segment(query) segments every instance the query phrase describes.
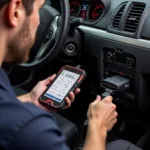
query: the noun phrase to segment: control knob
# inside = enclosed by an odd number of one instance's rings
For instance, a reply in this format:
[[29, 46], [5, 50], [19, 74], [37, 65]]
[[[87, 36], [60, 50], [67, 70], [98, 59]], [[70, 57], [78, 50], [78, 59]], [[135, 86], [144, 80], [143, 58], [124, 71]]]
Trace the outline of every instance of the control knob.
[[135, 64], [135, 60], [132, 58], [128, 57], [127, 60], [127, 64], [129, 68], [133, 68]]
[[112, 62], [114, 59], [114, 54], [111, 52], [107, 52], [105, 58], [106, 60]]

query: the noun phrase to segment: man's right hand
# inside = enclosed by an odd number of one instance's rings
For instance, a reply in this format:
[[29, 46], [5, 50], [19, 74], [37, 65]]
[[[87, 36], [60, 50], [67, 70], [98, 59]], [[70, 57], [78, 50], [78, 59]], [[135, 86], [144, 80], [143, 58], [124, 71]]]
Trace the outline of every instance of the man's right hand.
[[101, 100], [100, 96], [97, 96], [96, 100], [92, 103], [90, 104], [89, 109], [87, 114], [89, 121], [89, 125], [91, 121], [92, 124], [94, 124], [94, 127], [100, 130], [107, 132], [111, 130], [114, 125], [117, 121], [117, 115], [118, 115], [116, 111], [116, 107], [112, 102], [112, 97], [110, 96], [107, 97], [102, 100]]
[[89, 109], [87, 114], [88, 118], [88, 127], [87, 134], [85, 142], [83, 149], [84, 150], [106, 150], [106, 140], [107, 132], [111, 130], [114, 125], [117, 121], [117, 115], [118, 115], [116, 111], [116, 107], [112, 102], [112, 97], [110, 96], [106, 97], [105, 99], [101, 100], [100, 96], [97, 96], [96, 100], [92, 103], [90, 104]]

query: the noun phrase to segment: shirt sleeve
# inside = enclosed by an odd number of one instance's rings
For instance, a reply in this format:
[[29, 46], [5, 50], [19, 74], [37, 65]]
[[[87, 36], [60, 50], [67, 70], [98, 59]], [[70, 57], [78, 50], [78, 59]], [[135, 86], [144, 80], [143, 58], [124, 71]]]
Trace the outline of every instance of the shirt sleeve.
[[65, 142], [65, 139], [60, 131], [57, 126], [54, 120], [50, 117], [45, 116], [43, 117], [39, 117], [35, 119], [34, 119], [24, 126], [24, 128], [20, 130], [20, 131], [13, 143], [11, 144], [9, 149], [12, 150], [12, 149], [19, 150], [69, 150]]

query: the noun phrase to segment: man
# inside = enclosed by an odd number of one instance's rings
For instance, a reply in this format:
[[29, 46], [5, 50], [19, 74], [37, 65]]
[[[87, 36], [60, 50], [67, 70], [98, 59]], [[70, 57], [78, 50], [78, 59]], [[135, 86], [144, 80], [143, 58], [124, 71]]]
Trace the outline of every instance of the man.
[[[68, 150], [68, 147], [66, 146], [64, 138], [58, 128], [52, 116], [41, 108], [45, 108], [40, 105], [38, 101], [39, 97], [49, 83], [54, 79], [55, 75], [45, 80], [38, 83], [37, 85], [30, 93], [20, 97], [16, 98], [6, 75], [4, 71], [0, 67], [0, 149], [17, 150], [21, 150], [25, 149], [30, 150], [46, 150], [50, 149], [55, 150]], [[36, 31], [39, 24], [39, 10], [42, 6], [44, 4], [44, 0], [0, 0], [0, 44], [1, 48], [0, 61], [0, 66], [4, 62], [12, 62], [19, 63], [26, 62], [28, 58], [29, 51], [32, 46], [34, 42]], [[100, 96], [97, 96], [96, 100], [90, 104], [89, 109], [87, 114], [89, 122], [86, 141], [83, 150], [105, 150], [105, 146], [107, 133], [113, 127], [117, 120], [116, 117], [117, 117], [116, 106], [112, 102], [112, 97], [108, 97], [101, 101]], [[70, 93], [66, 99], [67, 107], [71, 107], [71, 102], [75, 99], [74, 93]], [[80, 92], [78, 88], [75, 93], [76, 94]]]

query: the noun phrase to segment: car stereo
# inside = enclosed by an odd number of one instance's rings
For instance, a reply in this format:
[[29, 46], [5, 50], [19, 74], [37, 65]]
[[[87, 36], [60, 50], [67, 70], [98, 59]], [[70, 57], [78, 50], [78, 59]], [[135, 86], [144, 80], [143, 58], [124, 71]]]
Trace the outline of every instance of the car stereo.
[[104, 82], [107, 78], [107, 80], [117, 76], [127, 79], [126, 81], [130, 81], [130, 86], [125, 92], [121, 92], [123, 91], [113, 93], [114, 102], [118, 103], [124, 106], [125, 107], [130, 107], [134, 105], [136, 101], [135, 99], [136, 91], [136, 79], [135, 81], [136, 75], [135, 71], [136, 67], [136, 57], [133, 55], [129, 53], [124, 52], [124, 50], [117, 48], [112, 48], [104, 47], [103, 50], [103, 59], [101, 62], [101, 67], [102, 65], [101, 72], [101, 77], [100, 84], [104, 91], [104, 84], [106, 88], [107, 87], [110, 86], [117, 91], [115, 85], [109, 82]]
[[119, 51], [114, 49], [108, 48], [104, 48], [103, 51], [104, 49], [103, 53], [104, 51], [104, 57], [103, 57], [105, 62], [112, 63], [119, 65], [120, 63], [120, 65], [124, 65], [126, 68], [130, 69], [134, 69], [136, 64], [136, 60], [134, 56], [132, 54], [126, 53], [122, 51]]

